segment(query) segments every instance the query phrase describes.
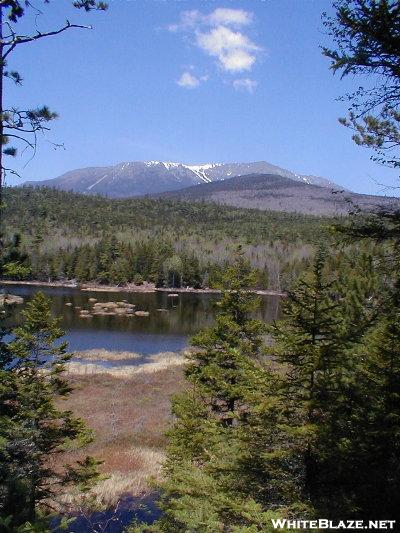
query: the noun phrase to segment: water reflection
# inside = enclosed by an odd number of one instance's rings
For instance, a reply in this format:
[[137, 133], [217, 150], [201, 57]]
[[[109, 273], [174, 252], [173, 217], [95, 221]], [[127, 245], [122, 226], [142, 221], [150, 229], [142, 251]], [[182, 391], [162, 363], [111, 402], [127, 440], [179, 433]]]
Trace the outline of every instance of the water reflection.
[[[36, 287], [19, 285], [6, 287], [9, 292], [23, 297], [27, 302], [39, 289], [51, 298], [53, 314], [62, 317], [62, 327], [66, 332], [66, 336], [71, 350], [98, 349], [132, 351], [146, 356], [163, 351], [178, 351], [187, 345], [188, 338], [200, 329], [212, 325], [215, 315], [215, 303], [220, 296], [213, 294], [182, 293], [176, 298], [171, 298], [165, 292], [143, 293], [81, 291], [73, 288]], [[135, 305], [135, 310], [141, 310], [150, 312], [148, 317], [112, 316], [93, 316], [89, 318], [80, 318], [79, 313], [80, 309], [90, 310], [93, 304], [88, 301], [91, 297], [100, 302], [119, 301], [124, 300]], [[279, 306], [279, 297], [264, 295], [261, 299], [261, 308], [257, 317], [266, 322], [270, 322], [277, 317]], [[22, 306], [14, 306], [13, 323], [18, 323], [21, 319]]]

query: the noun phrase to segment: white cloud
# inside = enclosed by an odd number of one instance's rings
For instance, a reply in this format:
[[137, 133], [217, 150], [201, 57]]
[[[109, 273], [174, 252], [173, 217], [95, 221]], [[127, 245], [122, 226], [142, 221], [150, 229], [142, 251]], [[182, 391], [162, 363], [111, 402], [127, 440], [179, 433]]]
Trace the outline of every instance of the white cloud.
[[240, 32], [236, 32], [222, 25], [206, 33], [197, 33], [197, 43], [200, 48], [210, 55], [218, 58], [219, 64], [224, 70], [236, 72], [250, 69], [256, 60], [255, 52], [260, 48], [254, 44], [247, 36]]
[[240, 9], [222, 8], [218, 8], [208, 15], [204, 15], [200, 11], [196, 10], [183, 11], [180, 16], [180, 22], [176, 24], [172, 24], [167, 27], [171, 31], [176, 31], [180, 29], [185, 30], [202, 26], [205, 27], [217, 26], [221, 24], [228, 26], [237, 27], [249, 25], [253, 19], [253, 13]]
[[237, 27], [250, 24], [253, 19], [253, 13], [240, 9], [221, 8], [217, 8], [207, 17], [211, 24], [217, 24], [215, 25], [223, 24], [228, 26], [231, 25]]
[[234, 50], [222, 55], [219, 59], [224, 69], [228, 71], [235, 72], [239, 72], [245, 70], [250, 70], [252, 66], [256, 60], [255, 56], [250, 54], [243, 50]]
[[177, 84], [182, 87], [190, 89], [196, 88], [200, 83], [200, 79], [190, 73], [190, 72], [187, 71], [183, 73], [177, 81]]
[[198, 33], [197, 38], [198, 44], [206, 51], [213, 55], [218, 55], [225, 51], [233, 49], [257, 49], [257, 46], [252, 43], [245, 35], [239, 32], [235, 32], [224, 26], [219, 26], [206, 33]]
[[237, 79], [233, 81], [233, 87], [237, 90], [243, 90], [247, 91], [251, 94], [253, 93], [256, 88], [258, 84], [258, 82], [254, 80], [252, 80], [248, 78], [244, 78], [242, 79]]
[[189, 30], [201, 24], [204, 20], [204, 16], [197, 10], [192, 10], [190, 11], [183, 11], [180, 15], [180, 22], [173, 24], [171, 24], [167, 27], [170, 32], [175, 32], [179, 30]]
[[[185, 11], [181, 13], [180, 23], [169, 26], [169, 31], [182, 31], [193, 37], [193, 43], [207, 55], [217, 59], [217, 64], [221, 70], [230, 73], [237, 73], [251, 70], [256, 61], [262, 48], [253, 42], [243, 29], [251, 24], [253, 20], [253, 14], [242, 9], [218, 8], [206, 15], [197, 10]], [[182, 86], [197, 86], [189, 83], [183, 79]]]

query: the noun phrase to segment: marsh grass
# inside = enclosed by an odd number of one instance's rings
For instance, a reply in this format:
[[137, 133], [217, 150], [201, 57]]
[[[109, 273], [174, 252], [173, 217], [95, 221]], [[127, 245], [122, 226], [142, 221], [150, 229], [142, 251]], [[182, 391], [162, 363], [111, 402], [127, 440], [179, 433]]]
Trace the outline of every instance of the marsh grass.
[[[152, 373], [167, 369], [171, 367], [180, 366], [184, 365], [185, 361], [184, 355], [180, 353], [168, 352], [162, 352], [148, 358], [148, 362], [135, 366], [122, 364], [115, 367], [109, 367], [96, 363], [82, 363], [78, 361], [71, 361], [66, 366], [67, 375], [78, 375], [109, 374], [115, 377], [123, 378], [142, 373]], [[104, 350], [90, 350], [74, 354], [74, 359], [114, 361], [141, 358], [139, 354], [128, 352], [108, 352]]]
[[73, 359], [94, 360], [112, 361], [123, 360], [130, 360], [142, 358], [143, 356], [139, 354], [134, 352], [122, 351], [110, 351], [103, 349], [91, 349], [73, 353]]
[[[103, 461], [100, 470], [106, 477], [82, 500], [77, 494], [71, 492], [60, 495], [60, 502], [64, 510], [78, 509], [82, 505], [88, 505], [99, 508], [109, 508], [117, 504], [125, 495], [142, 496], [151, 492], [151, 481], [160, 479], [166, 441], [165, 432], [171, 420], [170, 403], [171, 395], [184, 388], [183, 367], [184, 358], [175, 354], [157, 354], [151, 362], [135, 367], [106, 368], [91, 364], [69, 363], [69, 378], [74, 390], [73, 394], [63, 402], [63, 408], [69, 409], [84, 419], [93, 432], [94, 440], [84, 451], [68, 451], [59, 458], [60, 465], [79, 459], [86, 455], [92, 455]], [[129, 353], [129, 358], [135, 355]]]

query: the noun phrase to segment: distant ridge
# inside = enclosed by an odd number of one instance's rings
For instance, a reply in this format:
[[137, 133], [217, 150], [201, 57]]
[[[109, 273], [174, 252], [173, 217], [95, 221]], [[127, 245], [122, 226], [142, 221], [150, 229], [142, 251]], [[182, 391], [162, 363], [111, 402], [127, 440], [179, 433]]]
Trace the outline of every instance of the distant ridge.
[[300, 175], [264, 161], [245, 163], [210, 163], [195, 165], [164, 161], [139, 161], [135, 162], [126, 162], [107, 167], [94, 167], [72, 170], [56, 178], [40, 181], [33, 181], [26, 183], [33, 186], [48, 186], [63, 190], [70, 190], [85, 194], [98, 194], [114, 198], [122, 198], [161, 193], [168, 191], [176, 191], [190, 186], [215, 182], [230, 179], [235, 176], [239, 176], [259, 174], [269, 174], [283, 177], [296, 182], [324, 187], [330, 187], [339, 188], [334, 183], [324, 178]]
[[368, 210], [376, 209], [380, 207], [391, 207], [400, 208], [400, 198], [357, 194], [346, 190], [338, 191], [337, 188], [316, 185], [274, 174], [253, 174], [234, 177], [228, 180], [192, 186], [178, 191], [161, 193], [157, 196], [186, 201], [210, 201], [236, 207], [301, 213], [315, 215], [343, 215], [348, 213], [353, 203], [363, 209]]

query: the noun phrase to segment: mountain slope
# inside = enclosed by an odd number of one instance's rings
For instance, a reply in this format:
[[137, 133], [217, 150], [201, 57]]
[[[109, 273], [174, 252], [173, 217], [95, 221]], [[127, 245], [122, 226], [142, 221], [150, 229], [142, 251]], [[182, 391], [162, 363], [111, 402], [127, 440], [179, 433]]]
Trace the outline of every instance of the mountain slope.
[[113, 198], [123, 198], [179, 190], [196, 184], [209, 183], [249, 174], [273, 174], [287, 178], [293, 181], [319, 185], [325, 187], [336, 186], [326, 179], [310, 176], [302, 176], [263, 161], [250, 163], [230, 163], [226, 164], [212, 163], [201, 165], [187, 165], [180, 163], [153, 161], [145, 162], [127, 162], [108, 167], [94, 167], [72, 170], [56, 178], [42, 181], [28, 182], [31, 186], [48, 186], [63, 190], [69, 190], [86, 194], [99, 194]]
[[228, 180], [189, 187], [178, 191], [165, 193], [158, 196], [187, 201], [209, 201], [237, 207], [290, 212], [317, 215], [336, 215], [348, 213], [352, 202], [364, 209], [372, 209], [382, 206], [395, 206], [400, 207], [400, 200], [395, 198], [357, 194], [346, 191], [337, 192], [337, 188], [308, 184], [279, 175], [271, 174], [264, 175], [258, 174], [234, 177]]
[[118, 234], [130, 242], [138, 240], [145, 242], [151, 235], [159, 240], [163, 234], [166, 240], [172, 240], [179, 247], [182, 242], [183, 234], [196, 247], [199, 238], [204, 239], [209, 243], [218, 241], [221, 237], [235, 240], [238, 236], [246, 241], [259, 243], [282, 239], [288, 242], [295, 242], [299, 240], [306, 242], [315, 242], [325, 230], [326, 220], [321, 218], [281, 212], [242, 209], [210, 203], [185, 202], [167, 198], [154, 198], [146, 197], [123, 199], [113, 199], [45, 188], [26, 187], [6, 187], [4, 191], [6, 232], [10, 237], [16, 233], [24, 234], [29, 240], [39, 233], [44, 237], [41, 248], [68, 246], [71, 241], [73, 246], [80, 242], [89, 242], [103, 237]]

